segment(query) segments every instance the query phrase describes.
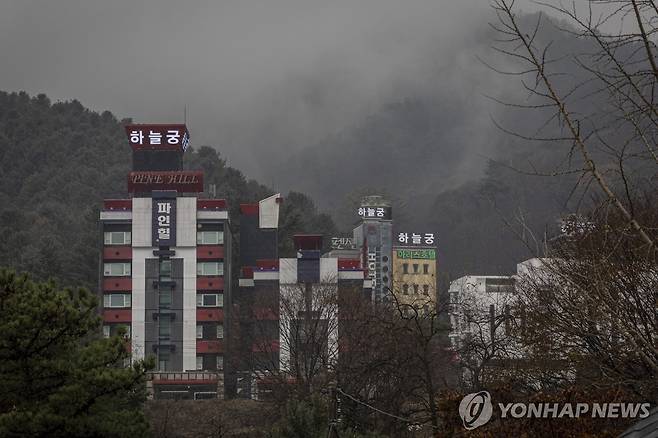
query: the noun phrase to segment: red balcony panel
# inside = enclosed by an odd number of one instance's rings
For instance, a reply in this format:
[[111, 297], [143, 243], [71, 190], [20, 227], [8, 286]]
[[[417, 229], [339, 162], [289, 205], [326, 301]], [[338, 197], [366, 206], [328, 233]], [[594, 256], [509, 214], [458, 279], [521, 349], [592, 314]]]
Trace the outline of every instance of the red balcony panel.
[[132, 260], [132, 247], [128, 246], [106, 246], [103, 250], [103, 260]]
[[216, 384], [218, 381], [218, 379], [154, 379], [153, 382], [154, 385], [205, 385]]
[[253, 279], [253, 267], [242, 267], [241, 270], [241, 278], [248, 279]]
[[275, 320], [279, 319], [278, 312], [270, 308], [266, 307], [253, 307], [253, 315], [256, 320]]
[[131, 339], [127, 339], [125, 344], [126, 348], [126, 351], [130, 353], [132, 352], [132, 346]]
[[279, 352], [280, 346], [279, 340], [270, 340], [268, 341], [263, 341], [252, 344], [252, 352]]
[[197, 247], [197, 260], [220, 259], [224, 258], [224, 245], [204, 245]]
[[214, 276], [216, 277], [197, 277], [197, 291], [212, 290], [224, 290], [224, 277]]
[[338, 262], [338, 269], [341, 270], [356, 270], [360, 269], [360, 260], [358, 259], [339, 259]]
[[279, 260], [277, 259], [259, 259], [257, 260], [256, 261], [256, 267], [260, 269], [273, 270], [278, 270], [279, 268]]
[[103, 309], [103, 321], [108, 323], [131, 322], [132, 309]]
[[132, 208], [132, 199], [105, 199], [103, 202], [103, 209], [107, 211], [130, 211]]
[[132, 279], [129, 277], [106, 277], [103, 281], [103, 291], [131, 291], [132, 287]]
[[197, 199], [197, 210], [227, 210], [227, 201], [224, 199]]
[[223, 345], [222, 341], [218, 340], [197, 340], [196, 349], [196, 353], [223, 353]]
[[213, 321], [220, 322], [224, 320], [224, 313], [223, 309], [217, 308], [197, 308], [196, 313], [196, 317], [197, 321]]

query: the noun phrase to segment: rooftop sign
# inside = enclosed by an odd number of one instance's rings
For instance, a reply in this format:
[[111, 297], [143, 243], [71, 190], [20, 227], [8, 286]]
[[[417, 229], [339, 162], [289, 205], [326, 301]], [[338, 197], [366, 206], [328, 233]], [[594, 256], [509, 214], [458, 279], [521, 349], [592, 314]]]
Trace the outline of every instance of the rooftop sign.
[[129, 143], [134, 150], [148, 149], [153, 150], [161, 149], [170, 150], [180, 150], [184, 152], [188, 147], [190, 138], [189, 133], [185, 124], [131, 124], [125, 126], [125, 130], [128, 137]]

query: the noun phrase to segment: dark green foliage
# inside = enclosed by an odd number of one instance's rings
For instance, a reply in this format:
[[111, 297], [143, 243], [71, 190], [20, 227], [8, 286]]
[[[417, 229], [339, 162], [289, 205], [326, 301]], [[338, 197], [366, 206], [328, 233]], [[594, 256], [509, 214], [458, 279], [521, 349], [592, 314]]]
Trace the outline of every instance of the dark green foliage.
[[96, 312], [96, 298], [86, 290], [59, 289], [53, 282], [35, 283], [29, 280], [26, 275], [19, 275], [3, 268], [0, 272], [0, 389], [0, 436], [88, 437], [93, 436], [128, 437], [144, 436], [149, 428], [141, 409], [145, 398], [145, 372], [152, 364], [139, 362], [128, 368], [120, 366], [129, 355], [124, 338], [97, 339], [101, 321]]
[[[131, 168], [131, 150], [120, 122], [109, 112], [97, 113], [87, 110], [77, 101], [51, 103], [45, 95], [31, 97], [26, 93], [0, 93], [0, 236], [0, 265], [30, 272], [38, 279], [55, 278], [65, 284], [73, 284], [93, 289], [98, 285], [100, 241], [98, 218], [103, 198], [126, 198], [127, 175]], [[239, 203], [255, 202], [275, 192], [253, 180], [247, 180], [239, 170], [229, 167], [214, 148], [203, 146], [195, 150], [188, 150], [185, 155], [185, 168], [204, 170], [206, 187], [214, 183], [217, 197], [226, 198], [229, 204], [234, 234], [239, 232]], [[283, 211], [299, 219], [288, 220], [286, 230], [282, 232], [281, 243], [287, 246], [293, 232], [332, 231], [333, 224], [328, 216], [318, 214], [311, 200], [302, 194], [292, 193]]]

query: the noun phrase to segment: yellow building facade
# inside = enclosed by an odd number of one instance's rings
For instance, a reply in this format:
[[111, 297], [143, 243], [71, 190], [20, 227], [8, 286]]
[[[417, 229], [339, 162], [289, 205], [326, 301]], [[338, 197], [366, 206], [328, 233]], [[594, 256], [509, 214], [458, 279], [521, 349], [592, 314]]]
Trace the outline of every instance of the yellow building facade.
[[436, 247], [422, 246], [394, 246], [392, 252], [392, 292], [403, 310], [413, 311], [410, 306], [419, 311], [426, 313], [435, 311], [437, 300], [437, 268]]

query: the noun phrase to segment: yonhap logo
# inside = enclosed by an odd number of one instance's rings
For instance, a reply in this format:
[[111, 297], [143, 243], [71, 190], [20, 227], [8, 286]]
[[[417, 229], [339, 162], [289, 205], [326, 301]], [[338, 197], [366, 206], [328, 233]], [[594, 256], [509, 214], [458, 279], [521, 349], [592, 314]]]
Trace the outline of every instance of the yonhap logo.
[[459, 408], [459, 414], [462, 419], [464, 427], [468, 430], [474, 429], [487, 423], [491, 418], [493, 411], [490, 393], [486, 391], [481, 391], [476, 393], [472, 393], [465, 396], [460, 403]]

